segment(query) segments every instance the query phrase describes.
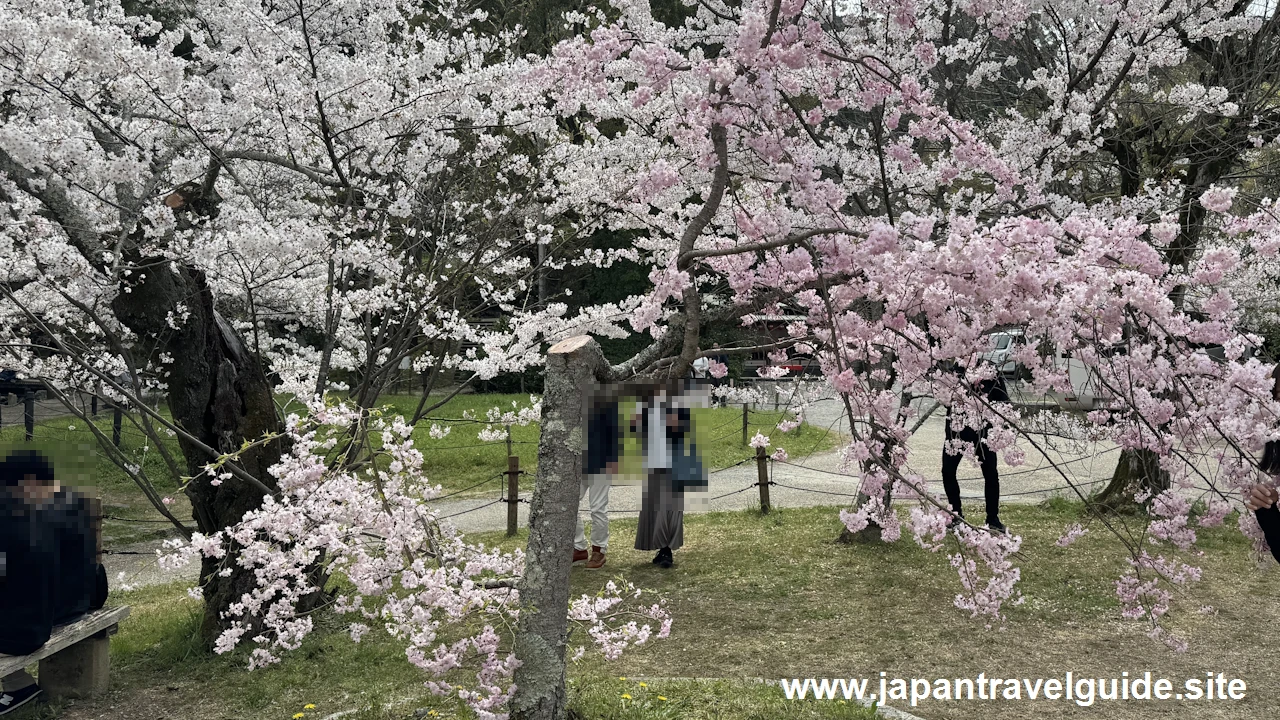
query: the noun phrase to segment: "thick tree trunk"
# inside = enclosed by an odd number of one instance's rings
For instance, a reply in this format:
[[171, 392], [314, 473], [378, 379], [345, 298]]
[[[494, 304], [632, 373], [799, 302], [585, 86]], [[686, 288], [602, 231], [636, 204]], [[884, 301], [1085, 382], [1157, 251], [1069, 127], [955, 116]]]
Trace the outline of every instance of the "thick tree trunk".
[[1142, 506], [1135, 499], [1135, 494], [1142, 490], [1151, 497], [1170, 488], [1171, 480], [1168, 471], [1160, 467], [1158, 455], [1149, 450], [1139, 450], [1123, 449], [1111, 480], [1106, 488], [1092, 498], [1091, 502], [1111, 512], [1138, 512]]
[[[264, 434], [281, 430], [270, 387], [256, 358], [249, 354], [238, 335], [215, 311], [212, 295], [202, 273], [186, 266], [170, 271], [168, 262], [158, 259], [153, 263], [139, 262], [140, 266], [153, 268], [112, 303], [118, 318], [144, 341], [142, 350], [170, 354], [167, 400], [174, 422], [204, 445], [223, 453], [239, 450], [244, 441], [260, 439]], [[214, 459], [206, 450], [180, 437], [179, 442], [192, 480], [186, 488], [197, 527], [202, 534], [215, 532], [237, 523], [246, 512], [261, 506], [264, 494], [254, 485], [234, 477], [216, 484], [203, 467]], [[204, 559], [201, 580], [206, 602], [202, 633], [210, 644], [226, 625], [222, 617], [226, 608], [254, 585], [254, 575], [234, 562]], [[270, 443], [242, 453], [236, 464], [269, 488], [276, 488], [268, 468], [280, 459], [280, 443]], [[177, 315], [186, 310], [186, 320], [176, 320], [177, 330], [169, 325], [170, 312]], [[224, 567], [232, 569], [229, 577], [218, 574]]]
[[521, 664], [513, 677], [517, 688], [509, 707], [512, 720], [563, 720], [567, 712], [565, 665], [573, 539], [579, 497], [585, 432], [585, 406], [595, 382], [596, 371], [606, 363], [597, 343], [587, 336], [578, 336], [553, 345], [547, 355], [536, 487], [532, 499], [525, 571], [519, 586], [521, 608], [514, 649]]

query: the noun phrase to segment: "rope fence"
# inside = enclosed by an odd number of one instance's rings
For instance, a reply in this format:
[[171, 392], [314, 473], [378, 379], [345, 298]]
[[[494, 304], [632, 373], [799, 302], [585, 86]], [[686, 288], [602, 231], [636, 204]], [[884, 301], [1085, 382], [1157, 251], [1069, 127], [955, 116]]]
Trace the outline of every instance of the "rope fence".
[[446, 494], [431, 498], [428, 502], [435, 502], [464, 493], [486, 484], [495, 480], [500, 480], [504, 473], [498, 473], [469, 486]]
[[443, 520], [474, 512], [499, 503], [508, 501], [505, 497], [501, 497], [492, 501], [476, 507], [442, 516], [437, 517], [436, 520]]
[[[843, 492], [827, 489], [804, 487], [793, 483], [774, 480], [774, 464], [785, 465], [809, 472], [840, 479], [851, 484], [861, 483], [858, 476], [797, 463], [773, 459], [759, 454], [753, 458], [747, 458], [707, 473], [708, 477], [729, 471], [749, 463], [761, 463], [763, 458], [769, 465], [762, 476], [768, 478], [763, 482], [753, 482], [741, 488], [706, 498], [704, 502], [712, 502], [766, 486], [772, 486], [797, 492], [844, 498], [858, 498], [858, 492]], [[471, 514], [499, 504], [517, 505], [530, 503], [529, 498], [513, 497], [509, 487], [501, 489], [498, 497], [470, 508], [460, 509], [435, 519], [444, 520]], [[1002, 492], [1000, 497], [1013, 497], [1033, 495], [1043, 495], [1072, 490], [1090, 490], [1109, 481], [1104, 479], [1093, 481], [1013, 492]], [[528, 475], [527, 471], [518, 469], [518, 465], [506, 472], [496, 473], [470, 485], [430, 499], [426, 502], [435, 503], [469, 493], [481, 487], [502, 479], [504, 475]], [[115, 515], [103, 515], [104, 519], [125, 522], [148, 523], [169, 523], [168, 519], [127, 518]], [[1112, 448], [1090, 456], [1084, 456], [1056, 463], [1060, 467], [1098, 458], [1117, 449]], [[1002, 474], [1001, 479], [1047, 470], [1043, 463], [1034, 468]], [[637, 514], [641, 512], [640, 508], [612, 509], [606, 511], [614, 515]], [[957, 478], [961, 482], [983, 480], [980, 476]], [[984, 495], [960, 495], [964, 499], [982, 499]], [[148, 554], [119, 551], [107, 551], [116, 554]], [[617, 483], [614, 487], [624, 486], [631, 483]], [[761, 494], [767, 501], [767, 493]]]
[[[742, 487], [705, 498], [699, 497], [699, 502], [713, 502], [757, 489], [760, 494], [760, 510], [767, 512], [774, 507], [768, 489], [775, 487], [793, 492], [830, 497], [834, 503], [858, 498], [861, 478], [853, 474], [786, 460], [776, 460], [766, 454], [763, 448], [756, 448], [756, 455], [707, 472], [708, 479], [754, 462], [757, 471], [746, 476], [757, 479]], [[507, 533], [514, 536], [518, 529], [518, 505], [531, 503], [528, 497], [520, 497], [519, 478], [530, 473], [519, 468], [520, 460], [512, 451], [508, 458], [508, 470], [494, 473], [465, 486], [431, 498], [426, 502], [434, 504], [449, 500], [452, 507], [441, 507], [447, 514], [436, 516], [437, 521], [470, 515], [503, 504], [507, 505]], [[774, 410], [756, 409], [743, 402], [741, 412], [701, 433], [702, 437], [714, 435], [709, 444], [715, 444], [740, 434], [745, 443], [753, 416], [769, 416], [769, 423], [790, 411], [785, 406]], [[1121, 448], [1113, 447], [1098, 452], [1052, 463], [1042, 456], [1037, 466], [1001, 473], [1001, 480], [1042, 472], [1060, 471], [1086, 461], [1092, 462]], [[1110, 479], [1092, 479], [1087, 481], [1001, 493], [1001, 497], [1047, 496], [1064, 492], [1090, 492]], [[428, 442], [422, 448], [423, 452], [537, 444], [530, 440], [499, 440], [458, 445], [434, 445]], [[170, 523], [168, 519], [132, 518], [105, 514], [103, 519], [128, 523]], [[642, 512], [642, 508], [611, 508], [606, 511], [614, 515], [635, 515]], [[795, 468], [796, 472], [785, 472], [781, 482], [775, 478], [775, 464]], [[1209, 456], [1212, 452], [1188, 448], [1183, 452], [1190, 456]], [[486, 488], [495, 482], [499, 482], [498, 497], [494, 498]], [[962, 483], [982, 480], [981, 475], [957, 478]], [[830, 487], [831, 483], [850, 485], [849, 492]], [[961, 494], [963, 499], [981, 499], [983, 495]], [[818, 449], [819, 442], [803, 459], [808, 460]], [[115, 554], [148, 554], [122, 551], [106, 551]], [[826, 482], [829, 487], [805, 487]], [[895, 494], [904, 500], [915, 494]], [[637, 483], [614, 483], [614, 487]], [[501, 482], [505, 476], [507, 483], [504, 487]], [[461, 423], [465, 419], [451, 419]]]
[[[857, 498], [859, 494], [855, 492], [842, 492], [826, 489], [803, 487], [792, 482], [780, 482], [774, 479], [773, 463], [790, 466], [825, 475], [842, 478], [851, 484], [861, 482], [858, 477], [835, 471], [766, 458], [770, 466], [765, 472], [768, 479], [764, 482], [753, 482], [741, 488], [706, 498], [704, 502], [712, 502], [766, 486], [776, 487], [798, 492], [843, 498]], [[1019, 491], [1001, 493], [1001, 497], [1015, 497], [1035, 495], [1045, 495], [1074, 490], [1089, 490], [1110, 481], [1103, 479], [1078, 483]], [[509, 496], [504, 494], [497, 499], [436, 518], [443, 520], [479, 511], [499, 503], [511, 503]], [[1090, 456], [1084, 456], [1057, 463], [1059, 467], [1088, 460], [1093, 460], [1118, 448], [1112, 448]], [[432, 502], [466, 492], [501, 477], [497, 475], [468, 487], [437, 498], [432, 498]], [[708, 476], [728, 471], [748, 463], [761, 461], [758, 457], [745, 459], [728, 466], [710, 471]], [[605, 511], [612, 515], [639, 514], [642, 510], [638, 508], [611, 508]], [[1001, 479], [1049, 469], [1044, 464], [1026, 470], [1002, 474]], [[983, 499], [984, 495], [962, 494], [961, 498], [973, 500]], [[979, 476], [958, 478], [958, 481], [972, 481], [984, 479]], [[529, 503], [528, 498], [516, 498], [515, 503]], [[614, 488], [628, 484], [614, 484]]]

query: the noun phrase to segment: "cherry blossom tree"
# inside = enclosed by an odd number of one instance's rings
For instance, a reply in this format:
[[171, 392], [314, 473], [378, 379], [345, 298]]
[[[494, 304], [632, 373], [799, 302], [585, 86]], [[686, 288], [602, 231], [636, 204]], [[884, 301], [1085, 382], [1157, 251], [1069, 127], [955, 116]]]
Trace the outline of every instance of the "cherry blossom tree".
[[[0, 233], [0, 313], [6, 364], [42, 381], [60, 398], [78, 390], [100, 393], [140, 411], [130, 418], [192, 501], [195, 528], [171, 515], [139, 455], [123, 453], [98, 432], [103, 450], [183, 533], [214, 534], [281, 492], [270, 469], [288, 448], [258, 439], [285, 436], [275, 394], [302, 399], [345, 390], [359, 408], [371, 409], [405, 360], [432, 379], [453, 368], [483, 378], [539, 362], [545, 336], [585, 330], [616, 335], [604, 308], [568, 317], [564, 303], [529, 306], [535, 248], [550, 241], [553, 217], [535, 191], [540, 173], [503, 128], [530, 122], [502, 87], [516, 34], [488, 29], [483, 11], [452, 5], [428, 13], [414, 3], [377, 0], [351, 3], [194, 3], [166, 23], [127, 14], [119, 4], [12, 3], [4, 5], [1, 67], [4, 122], [0, 132], [0, 197], [8, 217]], [[253, 587], [253, 577], [237, 567], [224, 579], [210, 559], [203, 568], [207, 636], [216, 636], [229, 605]], [[411, 423], [416, 423], [445, 400], [428, 401], [429, 381]], [[497, 312], [509, 317], [503, 329], [476, 322]], [[147, 396], [158, 393], [167, 400], [168, 414], [152, 409]], [[219, 461], [225, 483], [205, 468], [232, 452], [235, 458]], [[170, 454], [165, 439], [176, 434], [182, 455]]]
[[[927, 395], [952, 408], [954, 422], [992, 428], [989, 444], [1015, 465], [1042, 451], [1015, 406], [991, 406], [947, 369], [957, 363], [977, 382], [996, 371], [978, 362], [990, 331], [1017, 326], [1030, 340], [1015, 358], [1029, 370], [1032, 391], [1072, 390], [1058, 352], [1082, 362], [1114, 401], [1089, 413], [1083, 432], [1118, 443], [1142, 476], [1158, 469], [1167, 482], [1126, 485], [1126, 492], [1149, 511], [1140, 528], [1099, 513], [1093, 518], [1124, 539], [1134, 569], [1116, 584], [1127, 615], [1151, 622], [1152, 634], [1178, 646], [1158, 625], [1176, 588], [1194, 580], [1194, 527], [1219, 524], [1252, 477], [1246, 469], [1277, 424], [1259, 344], [1225, 278], [1246, 277], [1271, 262], [1270, 200], [1250, 198], [1258, 213], [1238, 222], [1230, 211], [1243, 200], [1228, 171], [1256, 166], [1255, 150], [1273, 145], [1274, 52], [1278, 20], [1270, 7], [1249, 3], [959, 3], [873, 2], [833, 8], [800, 2], [717, 3], [690, 3], [682, 23], [659, 22], [644, 2], [618, 2], [609, 9], [568, 15], [589, 30], [560, 44], [532, 75], [560, 117], [588, 118], [583, 140], [562, 145], [582, 156], [557, 180], [565, 193], [587, 186], [598, 197], [605, 226], [640, 233], [635, 246], [652, 269], [653, 290], [630, 319], [633, 330], [652, 333], [659, 351], [650, 371], [681, 374], [698, 353], [699, 329], [711, 319], [746, 323], [785, 304], [806, 317], [790, 328], [795, 348], [816, 353], [852, 419], [846, 458], [862, 474], [864, 501], [842, 515], [849, 531], [875, 526], [887, 541], [901, 536], [901, 520], [889, 505], [895, 490], [920, 499], [909, 528], [921, 543], [940, 548], [949, 513], [923, 484], [937, 458], [911, 458], [905, 442], [918, 425], [911, 399]], [[961, 608], [998, 621], [1003, 601], [1016, 596], [1017, 569], [1008, 561], [1019, 542], [967, 527], [957, 530], [952, 562], [961, 572]], [[1145, 179], [1151, 163], [1135, 166], [1118, 141], [1159, 145], [1132, 128], [1134, 116], [1149, 126], [1178, 120], [1204, 137], [1176, 151], [1191, 160], [1190, 172]], [[1188, 495], [1196, 492], [1209, 509], [1193, 517]], [[1089, 495], [1059, 468], [1079, 498]]]
[[[569, 377], [599, 381], [683, 375], [699, 354], [795, 349], [815, 355], [851, 419], [845, 460], [862, 478], [862, 500], [841, 514], [843, 527], [947, 550], [961, 585], [957, 607], [989, 624], [1003, 621], [1005, 603], [1018, 600], [1017, 538], [959, 524], [924, 484], [937, 459], [912, 457], [906, 442], [921, 422], [913, 398], [928, 396], [951, 408], [953, 423], [992, 427], [988, 443], [1013, 465], [1044, 451], [1018, 407], [988, 403], [971, 385], [996, 372], [979, 361], [990, 331], [1018, 327], [1030, 341], [1015, 354], [1036, 393], [1072, 388], [1058, 352], [1086, 365], [1112, 400], [1072, 427], [1081, 438], [1109, 439], [1124, 449], [1116, 489], [1148, 511], [1140, 520], [1117, 519], [1090, 503], [1091, 521], [1123, 540], [1132, 569], [1115, 582], [1126, 616], [1149, 623], [1153, 637], [1181, 646], [1161, 625], [1179, 588], [1196, 580], [1196, 529], [1220, 523], [1237, 503], [1261, 444], [1280, 435], [1255, 320], [1276, 298], [1250, 282], [1274, 265], [1280, 230], [1266, 186], [1248, 181], [1274, 151], [1277, 17], [1269, 3], [1171, 0], [1025, 2], [880, 0], [830, 5], [793, 0], [697, 1], [660, 13], [642, 0], [621, 0], [564, 14], [565, 38], [544, 52], [519, 33], [493, 29], [479, 9], [379, 0], [201, 3], [168, 28], [110, 4], [8, 3], [0, 16], [0, 195], [7, 217], [0, 229], [0, 339], [14, 364], [58, 393], [94, 385], [138, 405], [146, 432], [178, 434], [183, 458], [164, 458], [193, 500], [211, 635], [291, 648], [306, 628], [297, 616], [329, 571], [368, 579], [358, 597], [386, 597], [371, 568], [432, 590], [413, 608], [382, 599], [372, 613], [415, 638], [406, 618], [484, 606], [504, 609], [523, 561], [452, 543], [415, 504], [428, 493], [404, 447], [380, 475], [370, 430], [403, 438], [403, 427], [371, 422], [389, 373], [408, 357], [421, 370], [455, 367], [484, 377], [543, 363], [545, 346], [572, 336], [648, 334], [647, 348], [612, 366], [578, 340], [540, 409], [559, 426], [543, 435], [534, 524], [521, 589], [542, 617], [522, 625], [514, 661], [485, 633], [420, 664], [433, 671], [478, 656], [482, 674], [464, 696], [479, 711], [496, 713], [509, 696], [519, 717], [563, 717], [564, 618], [591, 614], [568, 600], [565, 516], [577, 505], [572, 436], [581, 412]], [[649, 267], [651, 290], [624, 302], [578, 309], [532, 296], [540, 267], [624, 263]], [[699, 340], [710, 324], [751, 325], [784, 309], [801, 316], [781, 343], [701, 352]], [[354, 401], [322, 439], [276, 411], [272, 389], [300, 398], [317, 421], [344, 388]], [[582, 239], [600, 231], [636, 238], [612, 251], [592, 250]], [[536, 654], [538, 670], [515, 689], [498, 682]], [[139, 402], [148, 387], [165, 393], [172, 419]], [[377, 554], [344, 540], [368, 531], [379, 539]], [[315, 526], [342, 528], [331, 544], [307, 539]], [[342, 505], [373, 482], [375, 505]], [[648, 637], [639, 630], [596, 630], [597, 638]], [[914, 497], [905, 529], [892, 497]], [[500, 329], [477, 324], [485, 312], [505, 316]], [[1059, 541], [1066, 546], [1087, 529], [1073, 524]], [[426, 418], [426, 395], [408, 426]]]

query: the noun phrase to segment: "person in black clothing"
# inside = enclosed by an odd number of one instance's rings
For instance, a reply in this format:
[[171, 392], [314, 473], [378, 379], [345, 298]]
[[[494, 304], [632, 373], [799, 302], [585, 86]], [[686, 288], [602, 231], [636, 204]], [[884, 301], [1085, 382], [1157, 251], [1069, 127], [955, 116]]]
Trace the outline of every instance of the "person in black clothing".
[[[1280, 563], [1280, 492], [1271, 484], [1258, 483], [1251, 487], [1246, 500], [1246, 507], [1253, 511], [1274, 558]], [[1265, 447], [1263, 456], [1257, 464], [1260, 470], [1274, 477], [1280, 474], [1280, 442], [1270, 440]], [[1273, 399], [1280, 400], [1280, 365], [1272, 373], [1273, 381]]]
[[[989, 448], [985, 442], [990, 425], [984, 426], [980, 432], [969, 427], [953, 428], [951, 407], [948, 407], [945, 431], [945, 441], [958, 440], [972, 445], [980, 465], [984, 481], [984, 491], [986, 507], [986, 523], [992, 530], [1003, 532], [1005, 527], [998, 517], [1000, 489], [996, 453]], [[957, 472], [963, 455], [949, 453], [945, 444], [942, 465], [942, 476], [945, 493], [952, 509], [959, 518], [964, 518]], [[1010, 402], [1004, 378], [997, 372], [994, 378], [981, 381], [975, 388], [976, 392], [985, 397], [988, 402]], [[956, 365], [957, 372], [963, 383], [964, 375], [963, 367]]]
[[[621, 434], [619, 416], [619, 405], [616, 395], [609, 391], [597, 394], [587, 417], [586, 436], [587, 447], [584, 456], [584, 470], [581, 483], [579, 507], [580, 511], [577, 519], [573, 558], [573, 562], [586, 561], [586, 568], [597, 569], [605, 565], [609, 536], [608, 504], [610, 485], [618, 470], [618, 464], [621, 453]], [[590, 552], [588, 552], [587, 538], [581, 512], [585, 508], [589, 508], [591, 521]]]
[[[47, 458], [35, 451], [16, 451], [0, 463], [0, 619], [0, 654], [29, 655], [49, 640], [54, 626], [68, 622], [105, 604], [107, 590], [105, 572], [98, 559], [96, 524], [100, 516], [95, 501], [59, 486]], [[41, 689], [24, 670], [0, 679], [0, 716], [38, 697]]]
[[[1247, 508], [1253, 511], [1274, 558], [1280, 563], [1280, 495], [1275, 487], [1263, 484], [1255, 484], [1251, 489], [1246, 502]], [[1279, 467], [1271, 472], [1280, 472]]]

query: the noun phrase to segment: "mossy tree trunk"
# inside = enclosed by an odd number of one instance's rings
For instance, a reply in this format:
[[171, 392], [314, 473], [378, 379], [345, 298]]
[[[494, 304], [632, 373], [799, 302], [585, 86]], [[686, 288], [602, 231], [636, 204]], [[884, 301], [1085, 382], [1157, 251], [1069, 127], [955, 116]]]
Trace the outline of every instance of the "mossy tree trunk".
[[[166, 269], [150, 272], [112, 304], [118, 318], [138, 336], [153, 339], [155, 351], [167, 353], [174, 359], [168, 368], [167, 400], [174, 422], [195, 440], [178, 437], [188, 476], [193, 477], [185, 489], [198, 531], [207, 535], [237, 524], [247, 512], [261, 507], [264, 488], [234, 476], [215, 485], [205, 466], [215, 459], [210, 449], [224, 454], [238, 451], [246, 440], [256, 440], [282, 429], [269, 384], [256, 357], [251, 355], [230, 325], [217, 313], [209, 287], [200, 271], [180, 266], [171, 272], [164, 263], [156, 262], [152, 266]], [[222, 613], [256, 584], [254, 574], [235, 563], [205, 558], [200, 577], [206, 603], [201, 635], [210, 644], [226, 626]], [[235, 463], [269, 490], [276, 488], [268, 469], [282, 456], [278, 441], [252, 448], [239, 456]], [[185, 308], [187, 320], [175, 329], [167, 326], [167, 318]], [[218, 573], [225, 567], [232, 570], [225, 578]]]
[[583, 467], [581, 458], [585, 440], [585, 407], [605, 359], [596, 341], [581, 335], [553, 345], [547, 354], [537, 475], [530, 511], [530, 533], [526, 553], [525, 571], [519, 585], [520, 614], [515, 641], [515, 653], [521, 664], [515, 673], [516, 691], [510, 703], [511, 720], [561, 720], [567, 716], [566, 669], [565, 664], [573, 541]]

